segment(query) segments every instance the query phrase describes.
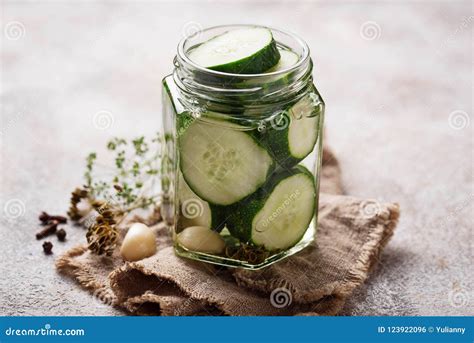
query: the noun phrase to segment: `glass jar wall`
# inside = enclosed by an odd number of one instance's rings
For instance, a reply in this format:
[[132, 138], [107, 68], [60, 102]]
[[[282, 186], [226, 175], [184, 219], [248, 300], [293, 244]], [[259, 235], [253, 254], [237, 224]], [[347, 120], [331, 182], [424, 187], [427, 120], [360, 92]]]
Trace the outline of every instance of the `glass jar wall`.
[[254, 269], [261, 268], [303, 249], [314, 239], [317, 222], [319, 175], [321, 160], [324, 103], [312, 80], [312, 65], [307, 44], [294, 35], [271, 29], [279, 50], [293, 52], [298, 59], [290, 68], [258, 74], [232, 74], [206, 69], [194, 63], [189, 57], [189, 52], [207, 39], [241, 26], [222, 26], [208, 29], [183, 40], [179, 45], [173, 73], [163, 79], [163, 120], [164, 124], [162, 198], [164, 216], [171, 228], [177, 254], [189, 258], [227, 266]]

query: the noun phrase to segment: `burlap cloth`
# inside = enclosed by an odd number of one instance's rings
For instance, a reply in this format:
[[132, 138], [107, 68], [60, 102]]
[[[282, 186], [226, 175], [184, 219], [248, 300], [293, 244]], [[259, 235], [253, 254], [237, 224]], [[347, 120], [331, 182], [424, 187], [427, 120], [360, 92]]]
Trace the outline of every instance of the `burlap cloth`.
[[298, 254], [258, 271], [252, 271], [220, 267], [181, 258], [174, 254], [167, 230], [162, 223], [156, 225], [158, 252], [152, 257], [133, 263], [124, 263], [117, 252], [110, 258], [94, 256], [83, 245], [72, 249], [57, 260], [56, 267], [62, 273], [76, 279], [82, 287], [93, 293], [96, 298], [109, 305], [122, 307], [130, 313], [141, 315], [335, 315], [341, 310], [347, 297], [366, 279], [370, 271], [376, 263], [381, 250], [392, 235], [399, 216], [399, 208], [397, 204], [377, 202], [343, 195], [338, 162], [329, 150], [324, 149], [319, 210], [319, 224], [316, 241]]

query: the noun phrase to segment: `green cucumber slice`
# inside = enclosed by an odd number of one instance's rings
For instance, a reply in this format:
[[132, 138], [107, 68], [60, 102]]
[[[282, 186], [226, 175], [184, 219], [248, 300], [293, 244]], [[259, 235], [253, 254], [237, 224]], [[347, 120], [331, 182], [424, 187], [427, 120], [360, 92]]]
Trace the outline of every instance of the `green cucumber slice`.
[[260, 146], [254, 138], [246, 131], [237, 131], [231, 122], [232, 127], [225, 125], [215, 125], [221, 121], [210, 123], [199, 119], [193, 121], [179, 138], [180, 166], [184, 178], [192, 190], [201, 198], [213, 204], [220, 205], [230, 205], [242, 199], [256, 191], [265, 181], [273, 166], [273, 160], [264, 148]]
[[297, 166], [290, 170], [286, 170], [276, 175], [264, 186], [251, 196], [228, 209], [229, 216], [226, 220], [227, 226], [232, 235], [245, 242], [251, 242], [258, 246], [263, 246], [269, 251], [289, 248], [297, 243], [304, 235], [314, 216], [316, 204], [316, 187], [313, 175], [303, 166]]
[[280, 59], [276, 65], [265, 72], [266, 73], [274, 72], [284, 70], [289, 68], [297, 63], [299, 59], [299, 55], [294, 52], [287, 50], [279, 49], [280, 55]]
[[[265, 82], [263, 85], [261, 80], [249, 78], [235, 85], [238, 88], [242, 88], [257, 87], [261, 88], [261, 92], [264, 94], [269, 94], [283, 87], [285, 87], [291, 82], [289, 79], [290, 72], [276, 75], [269, 75], [265, 77]], [[278, 48], [280, 52], [281, 56], [280, 60], [276, 65], [268, 70], [266, 70], [264, 74], [275, 72], [288, 69], [295, 65], [299, 60], [299, 55], [292, 51], [282, 49]], [[257, 114], [258, 116], [258, 110], [249, 109], [245, 109], [243, 113], [252, 115]]]
[[223, 209], [218, 206], [212, 205], [197, 196], [187, 184], [181, 172], [179, 172], [178, 187], [178, 199], [179, 207], [178, 228], [180, 231], [188, 227], [195, 226], [199, 226], [209, 228], [215, 231], [220, 231], [224, 226], [225, 215]]
[[[264, 72], [269, 73], [287, 69], [297, 63], [299, 59], [299, 55], [291, 51], [278, 48], [281, 57], [279, 61], [276, 65], [269, 69]], [[267, 82], [263, 87], [270, 93], [272, 90], [282, 86], [283, 85], [288, 83], [287, 76], [289, 75], [286, 73], [282, 75], [272, 76], [267, 76]], [[261, 86], [261, 80], [249, 79], [244, 81], [240, 84], [236, 84], [236, 87], [243, 87], [245, 88], [256, 85]]]
[[267, 125], [267, 129], [261, 136], [262, 143], [274, 158], [279, 165], [290, 167], [297, 164], [310, 154], [314, 147], [319, 134], [319, 124], [323, 106], [318, 95], [314, 92], [310, 92], [286, 111], [280, 113], [271, 120]]
[[280, 55], [270, 29], [259, 27], [252, 27], [228, 31], [201, 44], [189, 52], [189, 57], [193, 62], [206, 68], [227, 73], [248, 74], [255, 74], [264, 72], [278, 63]]

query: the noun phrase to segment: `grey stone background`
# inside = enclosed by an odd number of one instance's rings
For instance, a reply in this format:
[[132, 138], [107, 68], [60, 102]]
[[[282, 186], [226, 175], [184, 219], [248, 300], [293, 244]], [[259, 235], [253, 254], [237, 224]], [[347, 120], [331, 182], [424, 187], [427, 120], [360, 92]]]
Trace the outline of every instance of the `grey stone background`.
[[341, 2], [337, 1], [233, 1], [201, 2], [125, 1], [115, 2], [51, 1], [19, 2], [1, 1], [1, 56], [0, 255], [0, 315], [119, 315], [123, 312], [107, 307], [54, 271], [54, 258], [70, 247], [85, 239], [82, 228], [68, 228], [68, 242], [55, 244], [53, 256], [43, 256], [41, 244], [33, 237], [38, 228], [37, 215], [43, 209], [57, 214], [66, 212], [70, 190], [82, 183], [83, 157], [91, 150], [101, 151], [107, 139], [115, 135], [131, 137], [155, 132], [160, 126], [160, 79], [170, 72], [177, 42], [185, 35], [201, 27], [232, 23], [258, 23], [294, 31], [307, 40], [315, 63], [315, 82], [327, 103], [327, 140], [340, 159], [346, 189], [349, 194], [401, 203], [402, 216], [395, 235], [382, 255], [380, 266], [350, 300], [342, 313], [349, 315], [472, 315], [473, 207], [472, 32], [474, 23], [472, 3], [468, 1]]

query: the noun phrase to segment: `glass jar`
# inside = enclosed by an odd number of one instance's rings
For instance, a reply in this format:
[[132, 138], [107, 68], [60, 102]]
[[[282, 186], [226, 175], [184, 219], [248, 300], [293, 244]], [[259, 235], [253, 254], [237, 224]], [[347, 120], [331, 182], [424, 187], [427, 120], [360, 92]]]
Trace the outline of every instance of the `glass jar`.
[[321, 164], [324, 103], [312, 80], [312, 65], [307, 44], [295, 35], [271, 28], [279, 49], [294, 51], [299, 57], [297, 63], [287, 69], [263, 74], [231, 74], [210, 70], [193, 63], [187, 55], [198, 44], [241, 25], [210, 27], [180, 41], [174, 63], [174, 72], [163, 79], [163, 122], [164, 136], [162, 162], [162, 202], [164, 217], [171, 228], [176, 253], [181, 256], [226, 266], [259, 269], [301, 250], [312, 242], [316, 233], [320, 170]]

